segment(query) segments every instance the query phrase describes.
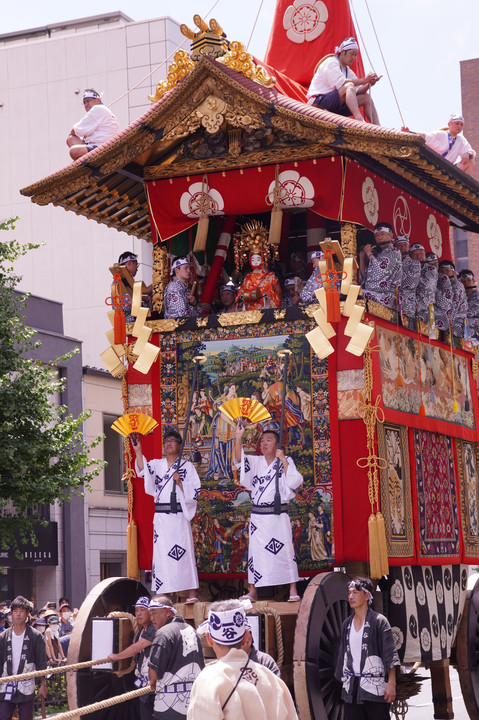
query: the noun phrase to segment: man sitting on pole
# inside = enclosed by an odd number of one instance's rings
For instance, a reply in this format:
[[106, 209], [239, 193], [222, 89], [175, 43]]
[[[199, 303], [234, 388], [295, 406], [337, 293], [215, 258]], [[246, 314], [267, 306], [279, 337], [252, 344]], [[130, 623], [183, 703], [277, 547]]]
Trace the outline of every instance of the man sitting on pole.
[[368, 90], [378, 82], [381, 76], [371, 72], [363, 78], [357, 78], [356, 74], [349, 67], [354, 61], [359, 51], [359, 47], [355, 38], [351, 37], [344, 40], [335, 50], [335, 55], [326, 57], [318, 66], [311, 82], [307, 95], [309, 104], [339, 115], [348, 116], [352, 115], [356, 120], [364, 121], [359, 108], [364, 107], [366, 119], [370, 124], [379, 125], [378, 114]]
[[[303, 477], [297, 470], [292, 459], [286, 456], [280, 446], [279, 432], [265, 428], [260, 443], [261, 456], [245, 455], [242, 448], [242, 441], [245, 430], [244, 424], [239, 420], [236, 427], [234, 460], [236, 468], [240, 468], [240, 483], [250, 492], [253, 504], [249, 528], [248, 571], [249, 592], [245, 598], [257, 601], [257, 587], [261, 587], [289, 583], [290, 587], [289, 601], [294, 602], [300, 599], [297, 593], [296, 583], [299, 578], [297, 566], [295, 562], [290, 521], [286, 504], [293, 498], [303, 481]], [[280, 462], [278, 477], [281, 500], [280, 514], [274, 514], [275, 478], [277, 457]]]

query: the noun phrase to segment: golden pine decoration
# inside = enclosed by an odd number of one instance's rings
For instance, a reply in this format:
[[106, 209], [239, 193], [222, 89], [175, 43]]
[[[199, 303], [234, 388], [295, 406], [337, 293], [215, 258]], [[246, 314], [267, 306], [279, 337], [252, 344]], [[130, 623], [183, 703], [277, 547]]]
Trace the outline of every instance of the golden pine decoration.
[[146, 435], [150, 433], [158, 426], [158, 422], [148, 415], [141, 413], [136, 413], [128, 413], [118, 418], [111, 426], [114, 430], [124, 437], [126, 437], [134, 432], [142, 435]]
[[243, 397], [239, 397], [225, 401], [218, 409], [225, 417], [232, 421], [238, 418], [245, 418], [251, 423], [256, 423], [271, 419], [271, 415], [264, 405], [255, 399]]

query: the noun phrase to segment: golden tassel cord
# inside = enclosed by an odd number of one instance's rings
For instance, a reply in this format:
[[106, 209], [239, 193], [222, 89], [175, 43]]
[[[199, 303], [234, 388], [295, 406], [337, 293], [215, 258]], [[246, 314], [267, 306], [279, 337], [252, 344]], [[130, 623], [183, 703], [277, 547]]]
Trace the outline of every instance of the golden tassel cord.
[[368, 457], [357, 459], [358, 467], [367, 469], [368, 481], [368, 495], [371, 507], [371, 512], [368, 521], [370, 576], [376, 580], [389, 573], [389, 569], [384, 519], [380, 511], [379, 484], [379, 475], [378, 470], [383, 470], [387, 468], [386, 460], [377, 456], [376, 451], [376, 423], [384, 423], [384, 414], [379, 405], [382, 396], [378, 395], [373, 404], [372, 399], [373, 380], [372, 359], [372, 349], [369, 343], [365, 350], [365, 360], [364, 365], [365, 387], [364, 393], [360, 393], [360, 398], [358, 402], [358, 412], [366, 425]]
[[[137, 527], [133, 519], [133, 507], [134, 497], [132, 480], [135, 475], [132, 465], [133, 463], [129, 438], [124, 436], [124, 453], [126, 469], [122, 479], [127, 481], [128, 513], [127, 542], [127, 576], [137, 580], [140, 578], [138, 558]], [[122, 379], [122, 394], [124, 414], [128, 412], [128, 386], [125, 376]]]

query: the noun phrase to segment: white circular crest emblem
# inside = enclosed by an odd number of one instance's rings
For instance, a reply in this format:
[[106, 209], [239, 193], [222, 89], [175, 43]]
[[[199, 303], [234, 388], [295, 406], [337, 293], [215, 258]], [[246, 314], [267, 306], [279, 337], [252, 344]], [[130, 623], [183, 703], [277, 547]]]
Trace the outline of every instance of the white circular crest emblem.
[[188, 191], [184, 192], [180, 199], [180, 207], [183, 214], [190, 218], [199, 218], [205, 210], [208, 216], [223, 214], [224, 202], [220, 193], [216, 189], [209, 188], [208, 192], [203, 192], [203, 182], [197, 182], [189, 186]]
[[[307, 208], [314, 206], [314, 187], [310, 180], [305, 176], [300, 176], [300, 172], [288, 170], [280, 173], [278, 179], [281, 189], [281, 208], [297, 207]], [[273, 193], [276, 183], [272, 181], [268, 189], [268, 198], [269, 202], [273, 203]]]
[[430, 214], [427, 220], [426, 227], [427, 235], [431, 249], [437, 256], [439, 258], [442, 253], [442, 233], [437, 221], [436, 217], [432, 214]]
[[411, 219], [411, 215], [407, 201], [402, 195], [398, 196], [394, 205], [393, 214], [393, 224], [396, 235], [405, 235], [410, 236], [412, 224]]
[[378, 193], [373, 182], [372, 178], [367, 176], [362, 185], [362, 197], [364, 205], [364, 209], [365, 215], [370, 224], [375, 225], [378, 221], [379, 202]]
[[293, 4], [287, 7], [283, 17], [283, 26], [290, 41], [299, 44], [306, 42], [312, 42], [322, 34], [325, 28], [329, 15], [328, 10], [325, 4], [322, 0], [294, 0]]

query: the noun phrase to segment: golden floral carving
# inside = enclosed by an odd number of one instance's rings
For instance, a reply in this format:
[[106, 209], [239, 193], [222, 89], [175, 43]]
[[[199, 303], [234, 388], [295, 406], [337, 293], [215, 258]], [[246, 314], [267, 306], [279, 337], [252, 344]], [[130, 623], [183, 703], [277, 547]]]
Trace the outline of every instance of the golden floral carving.
[[284, 308], [285, 309], [280, 309], [274, 310], [274, 313], [273, 313], [276, 320], [280, 320], [285, 318], [286, 314], [286, 309]]
[[209, 95], [197, 108], [195, 112], [201, 119], [201, 123], [207, 132], [213, 134], [219, 130], [224, 120], [224, 113], [227, 106], [224, 100], [221, 99], [214, 95]]
[[198, 327], [207, 327], [208, 323], [208, 316], [204, 316], [206, 317], [198, 317], [196, 321]]
[[179, 49], [174, 56], [174, 62], [169, 65], [167, 79], [168, 80], [159, 82], [154, 96], [147, 95], [151, 103], [156, 102], [169, 90], [176, 86], [179, 80], [183, 78], [193, 68], [195, 64], [190, 58], [188, 52]]
[[164, 291], [168, 280], [167, 255], [166, 248], [161, 245], [158, 241], [153, 247], [153, 270], [152, 305], [152, 309], [158, 313], [162, 312], [163, 308]]
[[394, 315], [393, 311], [385, 306], [370, 300], [368, 300], [367, 309], [368, 314], [371, 314], [386, 320], [391, 321]]
[[341, 227], [341, 246], [343, 253], [345, 257], [351, 257], [356, 258], [357, 254], [357, 229], [355, 224], [351, 223], [343, 223]]
[[149, 321], [145, 324], [155, 332], [153, 333], [158, 333], [173, 332], [182, 324], [180, 319], [174, 318], [169, 318], [163, 319]]
[[218, 58], [217, 61], [240, 73], [261, 85], [266, 86], [271, 86], [276, 82], [274, 78], [268, 75], [264, 69], [256, 65], [252, 55], [247, 52], [243, 44], [237, 40], [230, 43], [228, 52], [224, 55]]
[[223, 313], [218, 316], [218, 322], [222, 327], [231, 326], [236, 326], [244, 324], [254, 324], [260, 322], [262, 317], [262, 311], [258, 310], [254, 311], [244, 311], [232, 313]]

